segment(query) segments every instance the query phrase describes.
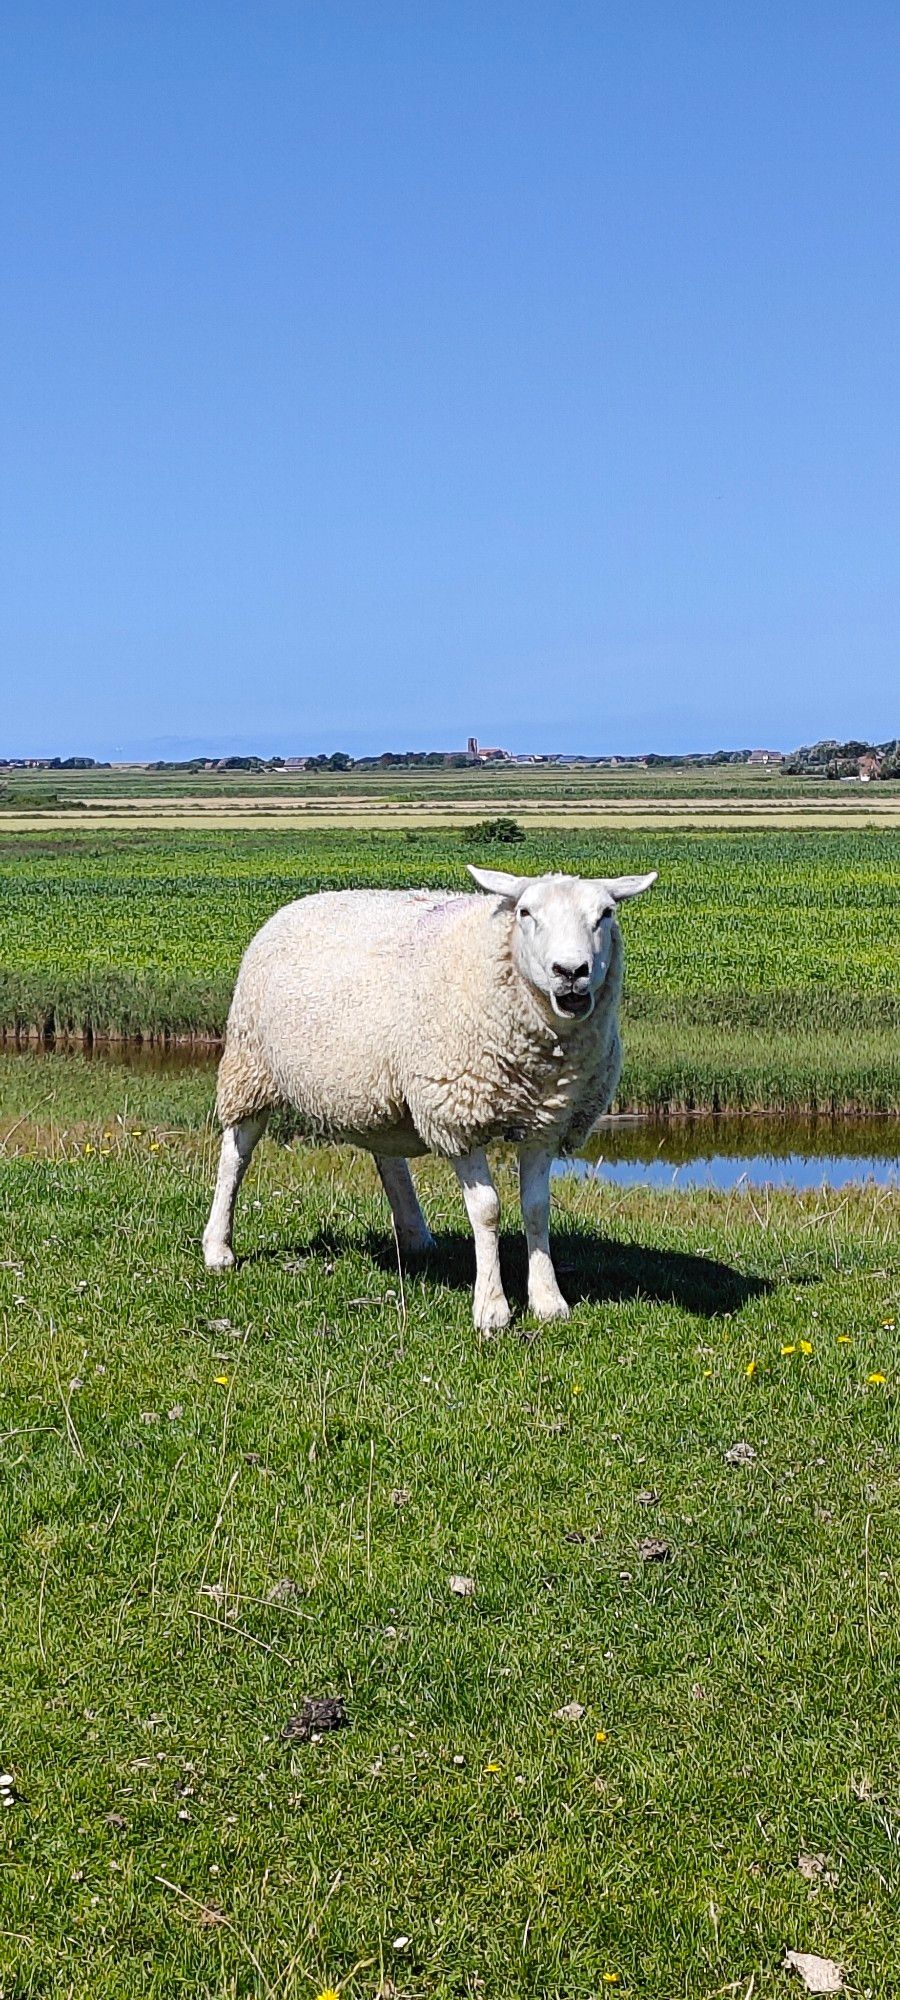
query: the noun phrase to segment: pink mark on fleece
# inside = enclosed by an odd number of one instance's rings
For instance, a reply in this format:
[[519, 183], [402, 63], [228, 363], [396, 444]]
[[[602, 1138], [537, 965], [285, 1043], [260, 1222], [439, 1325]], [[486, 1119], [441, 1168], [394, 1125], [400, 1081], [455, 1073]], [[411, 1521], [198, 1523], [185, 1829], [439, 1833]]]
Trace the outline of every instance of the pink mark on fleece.
[[453, 893], [437, 898], [434, 893], [426, 890], [410, 891], [409, 900], [422, 906], [415, 926], [414, 937], [419, 938], [423, 932], [427, 934], [440, 929], [452, 922], [460, 914], [462, 907], [472, 900], [464, 894]]

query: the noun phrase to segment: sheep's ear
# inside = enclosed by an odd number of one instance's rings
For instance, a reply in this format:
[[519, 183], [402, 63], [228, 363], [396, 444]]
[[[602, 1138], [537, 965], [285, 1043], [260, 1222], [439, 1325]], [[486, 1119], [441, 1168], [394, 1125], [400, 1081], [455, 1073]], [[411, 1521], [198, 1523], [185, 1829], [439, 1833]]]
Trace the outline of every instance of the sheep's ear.
[[518, 876], [500, 871], [482, 869], [467, 863], [469, 872], [478, 886], [489, 893], [498, 895], [510, 903], [516, 903], [534, 878], [523, 876]]
[[637, 896], [649, 889], [657, 880], [658, 870], [648, 874], [603, 879], [602, 887], [613, 895], [617, 903]]

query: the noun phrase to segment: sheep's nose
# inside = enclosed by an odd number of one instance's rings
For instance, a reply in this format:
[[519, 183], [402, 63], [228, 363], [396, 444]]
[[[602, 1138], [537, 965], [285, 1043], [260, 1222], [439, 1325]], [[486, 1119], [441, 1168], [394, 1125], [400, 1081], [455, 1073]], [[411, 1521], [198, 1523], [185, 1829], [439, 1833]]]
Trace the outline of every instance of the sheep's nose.
[[579, 982], [584, 982], [588, 980], [590, 975], [590, 967], [587, 961], [573, 967], [554, 962], [551, 966], [551, 971], [554, 977], [567, 982], [574, 986]]

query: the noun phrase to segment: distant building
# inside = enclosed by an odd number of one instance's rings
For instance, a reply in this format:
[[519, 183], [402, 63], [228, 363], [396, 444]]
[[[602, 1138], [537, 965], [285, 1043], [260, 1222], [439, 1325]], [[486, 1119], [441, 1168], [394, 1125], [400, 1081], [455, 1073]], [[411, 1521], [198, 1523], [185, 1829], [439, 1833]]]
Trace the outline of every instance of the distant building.
[[498, 747], [487, 747], [479, 745], [476, 737], [470, 736], [467, 742], [467, 758], [469, 762], [478, 763], [511, 762], [516, 761], [508, 750]]
[[779, 764], [784, 761], [784, 753], [777, 750], [767, 750], [757, 749], [749, 753], [748, 764], [756, 766], [761, 765], [765, 766]]

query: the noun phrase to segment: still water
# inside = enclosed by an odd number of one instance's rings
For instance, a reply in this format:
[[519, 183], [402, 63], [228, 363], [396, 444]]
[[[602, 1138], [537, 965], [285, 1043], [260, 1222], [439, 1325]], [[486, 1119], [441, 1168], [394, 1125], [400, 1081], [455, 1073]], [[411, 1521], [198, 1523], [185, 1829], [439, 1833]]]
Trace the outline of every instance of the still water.
[[794, 1189], [839, 1188], [864, 1181], [900, 1186], [900, 1118], [862, 1119], [789, 1118], [773, 1115], [740, 1116], [724, 1114], [716, 1117], [698, 1117], [664, 1120], [629, 1118], [603, 1120], [582, 1158], [560, 1162], [556, 1172], [612, 1182], [620, 1187], [649, 1186], [661, 1189], [713, 1188], [726, 1191], [768, 1186]]

